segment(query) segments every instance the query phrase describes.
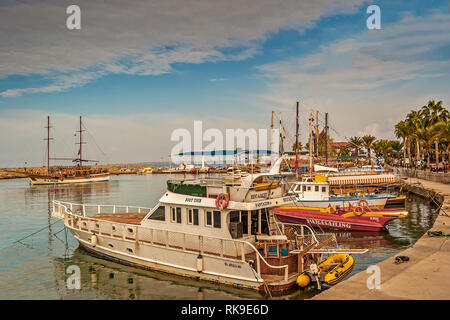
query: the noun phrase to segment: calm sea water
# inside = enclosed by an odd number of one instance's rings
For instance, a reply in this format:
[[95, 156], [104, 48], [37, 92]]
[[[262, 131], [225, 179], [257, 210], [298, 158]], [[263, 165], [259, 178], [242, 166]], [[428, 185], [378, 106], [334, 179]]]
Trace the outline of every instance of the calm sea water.
[[[130, 176], [112, 176], [111, 181], [58, 187], [49, 186], [31, 187], [26, 179], [8, 180], [0, 180], [0, 299], [251, 299], [265, 299], [259, 293], [198, 281], [161, 273], [141, 270], [121, 265], [91, 256], [79, 249], [72, 235], [64, 230], [62, 222], [50, 216], [51, 200], [55, 199], [88, 204], [117, 204], [153, 207], [166, 189], [166, 180], [170, 177], [165, 175]], [[408, 218], [395, 220], [389, 224], [389, 231], [380, 233], [336, 232], [339, 243], [350, 248], [369, 248], [369, 253], [355, 256], [356, 264], [352, 275], [365, 269], [369, 266], [394, 255], [410, 246], [431, 227], [436, 217], [436, 211], [421, 199], [413, 197], [407, 201]], [[69, 275], [65, 272], [70, 265], [77, 265], [81, 271], [81, 290], [67, 289], [66, 282]], [[278, 299], [302, 299], [310, 297], [317, 293], [317, 289], [312, 288], [306, 291], [299, 290]]]

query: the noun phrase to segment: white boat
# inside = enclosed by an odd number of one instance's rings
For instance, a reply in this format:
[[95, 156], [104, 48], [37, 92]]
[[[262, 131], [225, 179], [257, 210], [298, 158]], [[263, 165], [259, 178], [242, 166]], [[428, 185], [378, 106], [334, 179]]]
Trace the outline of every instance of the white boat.
[[[266, 292], [282, 292], [294, 287], [298, 276], [308, 268], [309, 264], [321, 261], [322, 254], [336, 251], [336, 240], [333, 234], [317, 234], [308, 226], [277, 223], [272, 208], [293, 203], [292, 197], [286, 197], [285, 183], [273, 188], [264, 184], [281, 178], [269, 173], [244, 176], [240, 184], [228, 185], [221, 179], [203, 179], [191, 181], [168, 181], [168, 188], [154, 208], [141, 208], [128, 206], [75, 204], [62, 201], [53, 201], [52, 215], [61, 219], [83, 249], [94, 255], [136, 267], [162, 271], [182, 276]], [[358, 254], [368, 250], [352, 250]]]
[[330, 184], [327, 182], [315, 182], [312, 177], [304, 177], [301, 181], [294, 183], [288, 192], [288, 194], [295, 197], [299, 205], [306, 207], [324, 208], [337, 206], [344, 207], [348, 207], [350, 203], [353, 206], [358, 206], [363, 202], [368, 206], [383, 208], [389, 199], [395, 199], [396, 196], [388, 194], [358, 195], [330, 195]]

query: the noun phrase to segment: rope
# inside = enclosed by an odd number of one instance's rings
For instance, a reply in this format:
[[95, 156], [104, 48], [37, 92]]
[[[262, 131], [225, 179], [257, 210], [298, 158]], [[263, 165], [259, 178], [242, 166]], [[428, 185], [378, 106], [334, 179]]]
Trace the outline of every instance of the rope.
[[48, 228], [54, 224], [56, 224], [58, 222], [63, 221], [58, 219], [50, 224], [32, 233], [20, 239], [15, 241], [11, 244], [10, 245], [5, 247], [1, 249], [0, 250], [3, 250], [8, 248], [16, 244], [17, 243], [19, 243], [24, 244], [20, 241], [22, 241], [44, 230]]
[[428, 231], [427, 233], [429, 237], [440, 237], [438, 236], [450, 237], [450, 234], [443, 234], [443, 232], [441, 231]]

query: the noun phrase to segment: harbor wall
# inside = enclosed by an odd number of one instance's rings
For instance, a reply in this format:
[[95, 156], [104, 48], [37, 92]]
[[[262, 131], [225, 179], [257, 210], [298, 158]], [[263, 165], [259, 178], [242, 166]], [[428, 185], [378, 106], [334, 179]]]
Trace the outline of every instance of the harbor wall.
[[[312, 300], [388, 300], [411, 299], [432, 300], [441, 299], [450, 300], [450, 276], [450, 237], [440, 236], [432, 237], [425, 233], [413, 246], [377, 264], [380, 275], [379, 288], [375, 285], [373, 269], [367, 269], [313, 297]], [[437, 203], [441, 207], [431, 231], [440, 231], [444, 234], [450, 234], [450, 186], [441, 183], [413, 178], [409, 178], [404, 187], [405, 191], [413, 193]], [[409, 261], [397, 264], [395, 262], [395, 256], [407, 256]]]

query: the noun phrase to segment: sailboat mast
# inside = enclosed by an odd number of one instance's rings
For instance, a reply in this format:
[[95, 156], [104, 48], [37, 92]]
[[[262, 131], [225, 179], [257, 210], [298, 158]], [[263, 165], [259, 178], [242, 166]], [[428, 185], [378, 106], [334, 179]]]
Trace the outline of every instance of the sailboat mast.
[[48, 115], [47, 120], [47, 154], [47, 173], [51, 172], [50, 171], [50, 118]]
[[80, 167], [82, 167], [82, 118], [80, 115], [80, 137], [79, 135], [80, 141], [80, 148], [79, 152], [80, 158]]
[[296, 155], [295, 162], [295, 169], [296, 177], [298, 177], [298, 144], [299, 126], [298, 118], [299, 116], [299, 101], [297, 101], [296, 106], [296, 131], [295, 150], [295, 157]]
[[309, 148], [309, 158], [310, 175], [312, 172], [312, 159], [313, 141], [312, 137], [313, 131], [313, 115], [311, 111], [310, 120], [310, 131]]

